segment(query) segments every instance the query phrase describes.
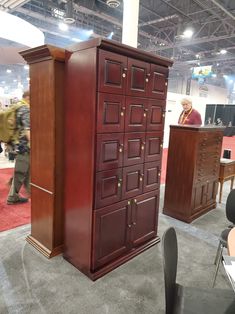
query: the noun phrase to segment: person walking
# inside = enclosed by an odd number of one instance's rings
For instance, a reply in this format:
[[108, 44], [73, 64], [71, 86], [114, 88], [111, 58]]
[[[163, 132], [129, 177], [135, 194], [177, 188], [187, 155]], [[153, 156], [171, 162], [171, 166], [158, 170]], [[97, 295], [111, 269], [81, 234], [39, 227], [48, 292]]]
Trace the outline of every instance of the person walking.
[[16, 110], [16, 124], [19, 131], [19, 137], [16, 143], [12, 143], [15, 147], [16, 151], [16, 155], [15, 164], [14, 174], [10, 190], [8, 195], [7, 202], [8, 205], [19, 204], [27, 202], [28, 198], [21, 197], [19, 194], [21, 187], [24, 185], [29, 196], [30, 194], [30, 95], [29, 91], [24, 91], [21, 102], [23, 105]]

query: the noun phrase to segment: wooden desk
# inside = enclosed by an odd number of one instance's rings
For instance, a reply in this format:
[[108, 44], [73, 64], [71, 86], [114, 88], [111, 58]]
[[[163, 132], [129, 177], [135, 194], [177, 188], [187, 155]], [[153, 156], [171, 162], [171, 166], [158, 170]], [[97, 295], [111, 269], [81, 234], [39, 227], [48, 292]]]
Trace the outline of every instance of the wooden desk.
[[231, 256], [235, 256], [235, 226], [234, 229], [233, 227], [229, 233], [227, 243], [228, 250], [228, 254]]
[[235, 160], [234, 160], [222, 158], [220, 160], [220, 166], [219, 181], [220, 185], [219, 198], [219, 203], [221, 203], [223, 185], [225, 181], [231, 180], [231, 185], [230, 190], [232, 190], [234, 181], [235, 173]]

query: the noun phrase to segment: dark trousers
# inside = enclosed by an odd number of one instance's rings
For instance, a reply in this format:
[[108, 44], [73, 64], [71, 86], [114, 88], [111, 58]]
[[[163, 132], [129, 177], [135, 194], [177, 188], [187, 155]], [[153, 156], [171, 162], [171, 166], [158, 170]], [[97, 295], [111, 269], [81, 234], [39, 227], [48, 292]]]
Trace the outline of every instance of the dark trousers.
[[22, 154], [18, 154], [16, 155], [15, 166], [14, 175], [10, 191], [8, 195], [8, 201], [12, 201], [13, 202], [18, 200], [19, 199], [19, 195], [18, 194], [22, 186], [23, 185], [24, 185], [29, 195], [30, 193], [30, 155], [29, 153], [26, 153]]

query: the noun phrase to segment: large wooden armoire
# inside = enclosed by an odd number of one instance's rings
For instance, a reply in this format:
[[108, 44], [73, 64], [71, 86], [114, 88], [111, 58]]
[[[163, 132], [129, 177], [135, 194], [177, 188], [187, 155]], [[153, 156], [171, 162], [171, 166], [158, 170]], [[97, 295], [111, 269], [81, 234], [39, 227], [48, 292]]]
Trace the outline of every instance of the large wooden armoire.
[[170, 125], [170, 136], [168, 154], [164, 204], [163, 213], [175, 218], [189, 223], [208, 211], [216, 207], [216, 199], [220, 162], [221, 150], [224, 127], [207, 127]]
[[157, 234], [159, 193], [164, 120], [167, 88], [168, 67], [171, 61], [119, 43], [99, 38], [78, 44], [66, 53], [65, 151], [65, 244], [64, 257], [76, 267], [94, 280], [102, 276], [131, 258], [160, 241]]

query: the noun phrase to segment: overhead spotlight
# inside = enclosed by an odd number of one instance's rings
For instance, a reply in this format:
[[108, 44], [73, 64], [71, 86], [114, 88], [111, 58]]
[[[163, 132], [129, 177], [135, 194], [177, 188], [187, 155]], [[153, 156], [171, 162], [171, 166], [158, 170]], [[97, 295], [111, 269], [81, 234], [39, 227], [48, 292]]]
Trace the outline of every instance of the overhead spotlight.
[[227, 50], [223, 49], [221, 51], [220, 49], [220, 54], [226, 54], [227, 52]]
[[6, 70], [7, 73], [11, 73], [13, 71], [9, 69]]
[[114, 32], [111, 32], [107, 37], [108, 39], [112, 39], [112, 37], [114, 34]]
[[24, 65], [24, 69], [27, 70], [29, 69], [29, 65]]
[[197, 54], [194, 56], [199, 59], [201, 57], [199, 56], [201, 55]]
[[68, 29], [68, 25], [64, 23], [59, 23], [59, 29], [63, 31], [67, 31]]
[[110, 7], [112, 8], [116, 8], [120, 5], [120, 1], [116, 0], [106, 0], [106, 4]]
[[193, 34], [193, 30], [191, 29], [186, 29], [183, 34], [183, 37], [186, 38], [191, 38]]

